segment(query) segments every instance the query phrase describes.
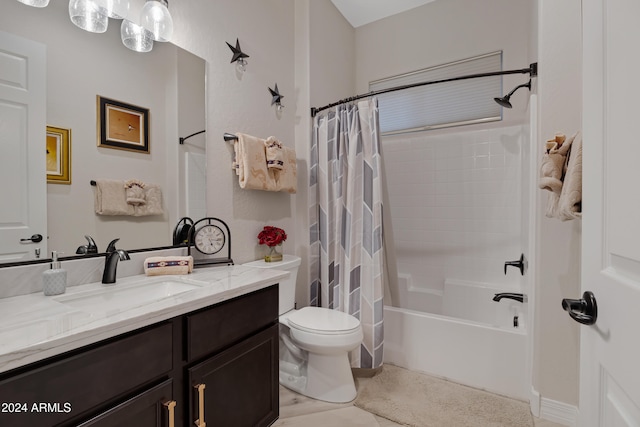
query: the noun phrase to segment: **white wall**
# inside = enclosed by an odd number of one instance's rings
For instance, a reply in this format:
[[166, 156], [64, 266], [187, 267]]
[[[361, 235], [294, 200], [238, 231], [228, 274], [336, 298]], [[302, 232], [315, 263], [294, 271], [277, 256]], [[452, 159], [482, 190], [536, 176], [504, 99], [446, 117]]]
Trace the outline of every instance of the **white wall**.
[[[578, 402], [579, 362], [579, 326], [561, 308], [561, 299], [580, 297], [581, 221], [562, 222], [544, 217], [548, 192], [536, 189], [537, 193], [537, 241], [536, 288], [535, 339], [533, 366], [534, 370], [533, 385], [543, 397], [577, 406]], [[575, 0], [558, 2], [553, 0], [539, 0], [538, 10], [539, 22], [538, 42], [540, 75], [538, 79], [539, 119], [538, 163], [541, 158], [544, 141], [559, 131], [569, 135], [581, 128], [581, 48], [581, 0]]]
[[[477, 130], [475, 126], [467, 126], [454, 133], [434, 135], [424, 132], [383, 139], [384, 154], [396, 253], [399, 273], [410, 276], [411, 285], [419, 291], [406, 296], [406, 300], [393, 301], [394, 306], [441, 314], [437, 296], [441, 296], [447, 279], [461, 280], [488, 285], [507, 291], [520, 292], [521, 276], [517, 269], [511, 269], [505, 276], [503, 266], [505, 261], [518, 259], [522, 251], [521, 240], [521, 213], [522, 147], [529, 136], [522, 126]], [[423, 306], [427, 301], [420, 301], [420, 290], [430, 290], [429, 306]]]

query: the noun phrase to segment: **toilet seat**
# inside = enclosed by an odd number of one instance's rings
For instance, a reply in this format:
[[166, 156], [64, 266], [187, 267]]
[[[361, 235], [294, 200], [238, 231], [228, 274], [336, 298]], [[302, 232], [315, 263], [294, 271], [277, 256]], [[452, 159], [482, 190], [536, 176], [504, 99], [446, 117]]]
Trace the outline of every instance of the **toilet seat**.
[[290, 327], [309, 333], [325, 335], [340, 335], [352, 333], [360, 328], [360, 321], [352, 315], [338, 311], [325, 308], [315, 307], [304, 307], [288, 316], [288, 322]]

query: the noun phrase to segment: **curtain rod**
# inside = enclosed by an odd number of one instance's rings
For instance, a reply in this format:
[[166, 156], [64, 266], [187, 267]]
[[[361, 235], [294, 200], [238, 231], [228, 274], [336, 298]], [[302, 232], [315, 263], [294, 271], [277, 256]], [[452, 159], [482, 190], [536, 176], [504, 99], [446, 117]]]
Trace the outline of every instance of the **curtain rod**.
[[448, 82], [462, 80], [478, 78], [514, 74], [528, 74], [532, 77], [537, 77], [537, 63], [532, 63], [529, 68], [510, 70], [473, 74], [463, 76], [425, 82], [410, 84], [384, 89], [350, 97], [318, 108], [314, 107], [311, 108], [311, 116], [315, 117], [317, 113], [332, 107], [357, 100], [390, 92], [428, 85]]

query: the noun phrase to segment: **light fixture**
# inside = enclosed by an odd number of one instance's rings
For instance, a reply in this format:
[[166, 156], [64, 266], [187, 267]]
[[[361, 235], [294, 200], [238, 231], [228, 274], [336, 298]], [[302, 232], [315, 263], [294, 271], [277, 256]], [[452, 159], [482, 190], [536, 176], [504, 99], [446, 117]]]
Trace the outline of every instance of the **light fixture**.
[[170, 41], [173, 31], [173, 21], [168, 9], [168, 0], [147, 0], [141, 11], [140, 20], [140, 25], [151, 32], [155, 41], [164, 42]]
[[121, 27], [121, 40], [126, 47], [137, 52], [148, 52], [152, 50], [153, 46], [153, 38], [151, 32], [144, 28], [124, 18]]
[[276, 110], [279, 112], [283, 111], [284, 105], [282, 105], [281, 101], [284, 96], [279, 93], [279, 88], [278, 90], [277, 82], [274, 89], [268, 88], [268, 89], [272, 96], [272, 100], [271, 105], [276, 105]]
[[128, 0], [94, 0], [102, 14], [107, 15], [108, 18], [117, 19], [117, 20], [122, 19], [126, 16], [129, 9], [130, 5]]
[[236, 62], [237, 69], [242, 72], [246, 71], [247, 62], [245, 58], [250, 56], [243, 52], [240, 47], [239, 40], [237, 38], [235, 47], [227, 42], [226, 43], [233, 53], [232, 60], [231, 58], [231, 63]]
[[75, 25], [84, 30], [95, 33], [103, 33], [107, 30], [108, 24], [108, 19], [107, 15], [103, 14], [97, 4], [92, 0], [70, 0], [69, 5], [69, 15], [71, 20]]
[[47, 6], [49, 4], [49, 0], [17, 0], [20, 2], [24, 4], [29, 6], [42, 8]]

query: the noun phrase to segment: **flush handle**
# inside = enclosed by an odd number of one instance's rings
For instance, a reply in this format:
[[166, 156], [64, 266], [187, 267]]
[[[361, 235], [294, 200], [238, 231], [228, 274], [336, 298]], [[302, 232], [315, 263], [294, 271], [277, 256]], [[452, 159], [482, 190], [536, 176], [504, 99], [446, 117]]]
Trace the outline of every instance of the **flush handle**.
[[597, 317], [597, 305], [595, 297], [593, 293], [589, 291], [584, 291], [582, 299], [562, 299], [562, 308], [569, 313], [570, 317], [581, 324], [592, 325], [596, 323]]
[[43, 240], [43, 236], [40, 234], [33, 234], [30, 238], [26, 238], [20, 239], [20, 242], [23, 243], [37, 243], [42, 241]]

